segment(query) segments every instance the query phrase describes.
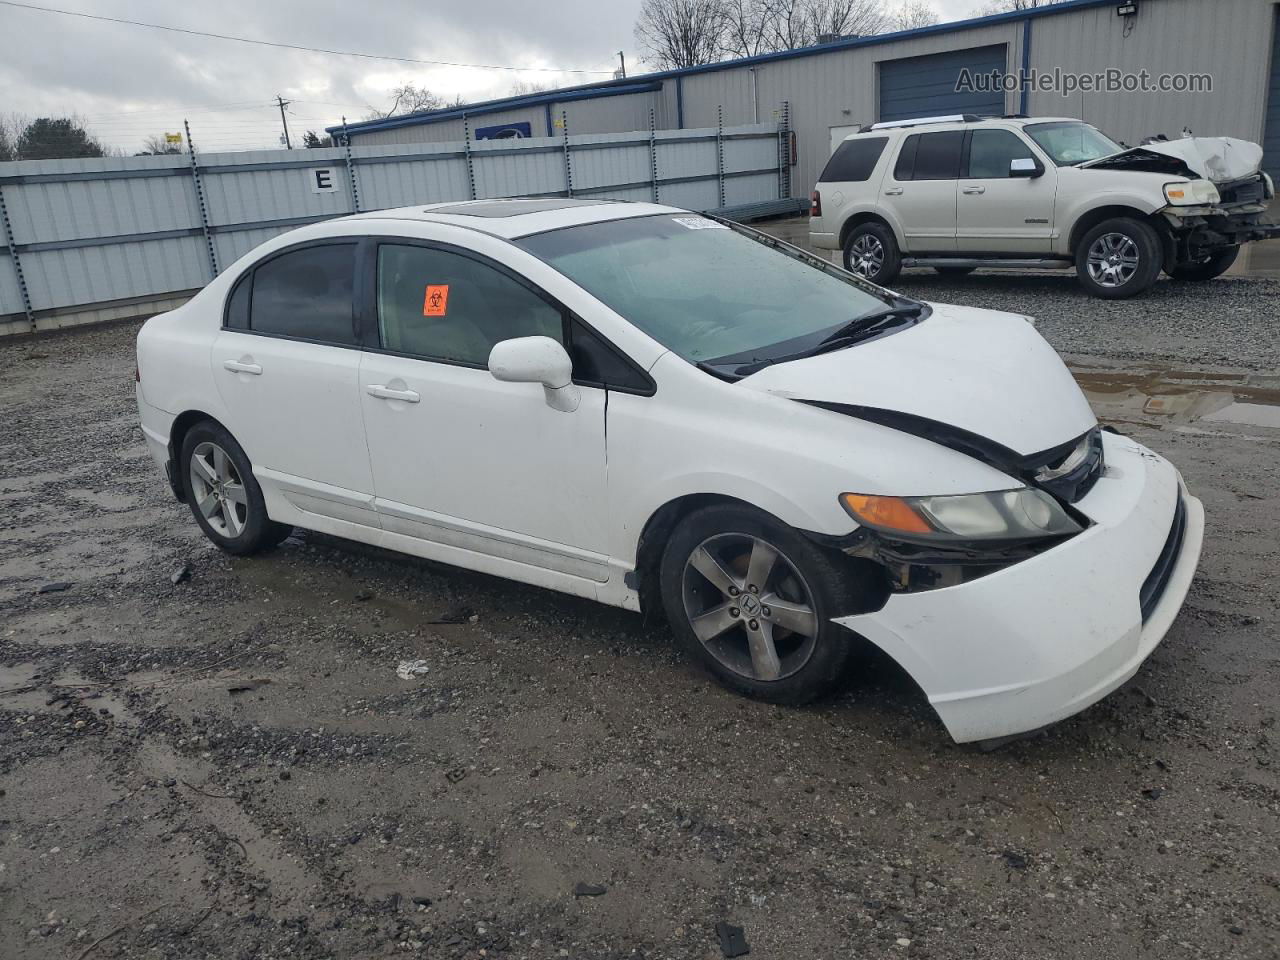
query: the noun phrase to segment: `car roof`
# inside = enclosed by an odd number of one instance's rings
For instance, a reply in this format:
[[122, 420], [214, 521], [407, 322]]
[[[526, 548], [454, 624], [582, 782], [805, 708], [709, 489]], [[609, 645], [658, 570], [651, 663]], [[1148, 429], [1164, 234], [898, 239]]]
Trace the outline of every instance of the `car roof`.
[[513, 239], [565, 227], [667, 213], [673, 214], [690, 213], [679, 208], [650, 203], [598, 199], [560, 198], [501, 198], [418, 205], [368, 212], [340, 218], [347, 223], [364, 220], [403, 220], [444, 224], [473, 230], [506, 239]]
[[844, 139], [851, 139], [864, 136], [885, 136], [900, 133], [903, 137], [916, 132], [932, 132], [970, 129], [987, 127], [1010, 128], [1019, 128], [1034, 124], [1060, 122], [1083, 123], [1079, 118], [1061, 117], [1010, 117], [985, 117], [972, 120], [959, 120], [947, 119], [931, 120], [924, 118], [917, 122], [905, 120], [899, 125], [874, 129], [870, 126], [849, 135]]

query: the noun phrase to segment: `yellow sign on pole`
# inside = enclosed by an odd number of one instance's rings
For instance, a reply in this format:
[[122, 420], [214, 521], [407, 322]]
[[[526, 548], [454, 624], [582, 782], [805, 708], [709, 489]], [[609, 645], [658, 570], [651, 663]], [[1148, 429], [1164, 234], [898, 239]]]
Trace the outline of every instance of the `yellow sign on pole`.
[[165, 132], [165, 142], [168, 144], [181, 144], [183, 139], [182, 134], [180, 133], [171, 133]]

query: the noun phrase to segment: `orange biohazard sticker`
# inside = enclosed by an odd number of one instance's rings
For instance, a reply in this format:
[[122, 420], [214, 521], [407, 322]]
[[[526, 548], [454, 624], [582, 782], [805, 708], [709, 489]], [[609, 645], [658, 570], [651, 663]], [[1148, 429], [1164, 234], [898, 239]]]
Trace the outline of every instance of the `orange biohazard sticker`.
[[423, 316], [436, 317], [445, 316], [447, 312], [447, 304], [449, 292], [449, 284], [426, 286], [423, 312]]

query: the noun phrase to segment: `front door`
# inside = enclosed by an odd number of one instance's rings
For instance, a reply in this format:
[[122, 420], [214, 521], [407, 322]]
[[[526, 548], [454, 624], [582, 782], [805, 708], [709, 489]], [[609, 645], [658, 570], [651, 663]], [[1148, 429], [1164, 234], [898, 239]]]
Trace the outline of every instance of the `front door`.
[[287, 250], [257, 263], [233, 286], [223, 328], [216, 337], [210, 358], [213, 378], [225, 409], [225, 426], [243, 447], [268, 498], [283, 497], [293, 508], [310, 514], [377, 527], [372, 505], [373, 485], [360, 409], [359, 368], [360, 354], [353, 322], [353, 284], [356, 246], [351, 242], [326, 242]]
[[566, 414], [547, 405], [541, 384], [499, 382], [488, 373], [487, 360], [494, 343], [516, 337], [542, 335], [564, 342], [565, 315], [559, 306], [487, 259], [455, 247], [386, 240], [376, 248], [376, 275], [370, 282], [376, 300], [377, 346], [364, 354], [360, 372], [360, 390], [379, 514], [383, 529], [429, 547], [416, 551], [467, 567], [589, 594], [581, 585], [607, 580], [605, 502], [605, 390], [583, 386], [579, 408]]
[[[959, 251], [976, 254], [1046, 254], [1051, 252], [1057, 180], [1056, 166], [1043, 161], [1024, 140], [1012, 131], [1001, 129], [977, 129], [972, 131], [965, 170], [959, 182], [957, 242]], [[1019, 159], [1033, 160], [1041, 174], [1036, 177], [1010, 177], [1011, 162]]]

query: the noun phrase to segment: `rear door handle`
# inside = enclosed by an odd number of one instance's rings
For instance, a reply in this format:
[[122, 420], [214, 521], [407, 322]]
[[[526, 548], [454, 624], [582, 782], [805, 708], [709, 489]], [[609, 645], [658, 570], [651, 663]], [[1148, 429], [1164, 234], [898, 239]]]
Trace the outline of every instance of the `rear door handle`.
[[389, 400], [397, 400], [409, 403], [420, 403], [420, 396], [416, 391], [392, 389], [384, 385], [375, 384], [367, 386], [367, 393], [374, 397]]
[[890, 196], [897, 196], [902, 195], [904, 191], [901, 187], [893, 187], [885, 190], [885, 195]]
[[223, 368], [231, 372], [242, 373], [256, 376], [262, 374], [262, 368], [260, 365], [247, 360], [233, 360], [229, 359], [223, 361]]
[[985, 193], [985, 186], [967, 186], [963, 188], [963, 193], [972, 195], [983, 194]]

